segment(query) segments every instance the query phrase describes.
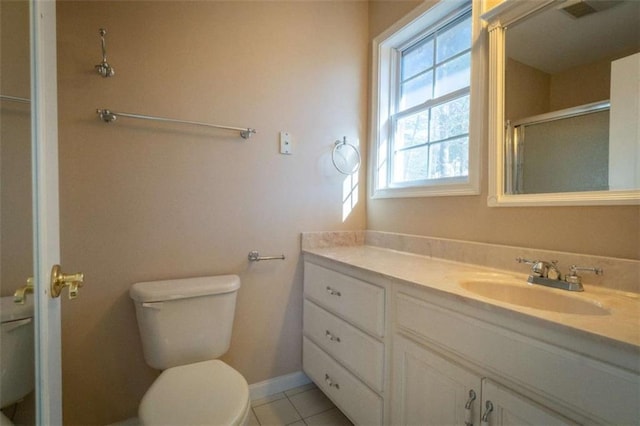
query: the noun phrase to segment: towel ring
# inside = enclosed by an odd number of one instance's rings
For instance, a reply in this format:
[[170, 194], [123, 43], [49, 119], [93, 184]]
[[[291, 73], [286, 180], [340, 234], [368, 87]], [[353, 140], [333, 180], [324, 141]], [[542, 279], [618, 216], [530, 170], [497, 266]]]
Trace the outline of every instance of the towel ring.
[[332, 161], [335, 168], [341, 173], [346, 175], [350, 175], [358, 172], [361, 164], [361, 157], [358, 148], [354, 145], [348, 142], [344, 136], [342, 141], [336, 139], [332, 152]]

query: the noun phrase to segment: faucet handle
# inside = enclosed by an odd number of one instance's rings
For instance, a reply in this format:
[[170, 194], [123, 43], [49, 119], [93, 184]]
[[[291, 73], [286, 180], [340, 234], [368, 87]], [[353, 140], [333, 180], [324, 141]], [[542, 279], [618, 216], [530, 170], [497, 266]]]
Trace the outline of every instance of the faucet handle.
[[515, 260], [519, 263], [523, 263], [527, 264], [532, 265], [531, 270], [532, 275], [540, 277], [546, 276], [546, 271], [544, 267], [544, 263], [540, 261], [536, 260], [527, 259], [522, 257], [517, 257]]
[[569, 269], [572, 275], [576, 275], [578, 271], [588, 272], [592, 272], [596, 274], [597, 275], [603, 275], [604, 272], [602, 268], [596, 267], [582, 267], [575, 265], [571, 265]]
[[531, 270], [532, 274], [538, 277], [554, 279], [560, 279], [560, 273], [557, 267], [558, 260], [554, 260], [550, 262], [546, 261], [534, 260], [519, 257], [515, 259], [519, 263], [523, 263], [532, 265]]
[[580, 271], [587, 272], [592, 272], [598, 275], [603, 275], [604, 272], [602, 268], [596, 267], [580, 267], [576, 265], [571, 265], [569, 269], [571, 273], [565, 276], [565, 281], [576, 284], [581, 284], [583, 278], [576, 273]]
[[26, 300], [26, 293], [33, 293], [34, 289], [34, 281], [33, 277], [28, 277], [26, 285], [17, 289], [14, 293], [14, 303], [19, 304], [24, 304]]

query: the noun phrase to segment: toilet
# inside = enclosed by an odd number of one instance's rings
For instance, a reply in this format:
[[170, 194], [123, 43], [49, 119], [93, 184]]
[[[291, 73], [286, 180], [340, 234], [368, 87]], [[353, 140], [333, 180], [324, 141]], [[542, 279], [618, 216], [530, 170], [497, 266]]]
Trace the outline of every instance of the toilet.
[[136, 283], [130, 288], [130, 296], [134, 301], [145, 361], [152, 367], [163, 371], [143, 396], [138, 410], [139, 422], [144, 425], [247, 425], [250, 408], [249, 386], [243, 376], [231, 367], [217, 359], [229, 349], [234, 317], [237, 292], [240, 286], [240, 278], [235, 275], [225, 275]]
[[[12, 296], [0, 298], [1, 333], [0, 338], [0, 408], [4, 408], [19, 402], [35, 388], [33, 306], [33, 298], [27, 298], [24, 304], [15, 304]], [[0, 412], [0, 426], [13, 424], [5, 415]]]

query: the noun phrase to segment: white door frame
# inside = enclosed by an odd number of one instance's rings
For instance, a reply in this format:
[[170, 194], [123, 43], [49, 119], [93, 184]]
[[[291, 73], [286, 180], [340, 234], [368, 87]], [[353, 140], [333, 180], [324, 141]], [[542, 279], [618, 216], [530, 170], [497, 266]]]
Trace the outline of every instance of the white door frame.
[[62, 425], [61, 349], [60, 328], [60, 300], [49, 297], [49, 284], [52, 265], [60, 263], [59, 234], [57, 113], [56, 11], [54, 0], [30, 0], [31, 100], [32, 161], [33, 169], [34, 266], [35, 328], [36, 366], [36, 420], [38, 425]]

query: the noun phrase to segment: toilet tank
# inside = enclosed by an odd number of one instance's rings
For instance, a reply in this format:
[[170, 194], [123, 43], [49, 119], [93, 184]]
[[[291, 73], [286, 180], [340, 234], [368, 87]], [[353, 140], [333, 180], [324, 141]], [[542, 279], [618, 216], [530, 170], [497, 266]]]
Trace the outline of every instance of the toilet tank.
[[171, 367], [215, 359], [225, 353], [229, 348], [235, 311], [236, 295], [240, 285], [240, 278], [235, 275], [225, 275], [136, 283], [130, 288], [130, 296], [133, 300], [145, 358], [148, 365], [157, 369], [164, 370]]

